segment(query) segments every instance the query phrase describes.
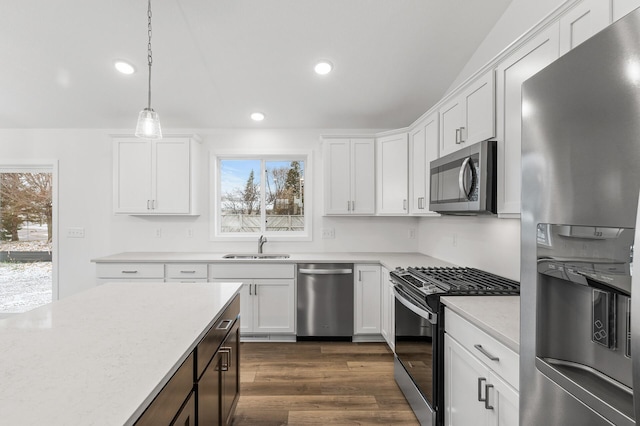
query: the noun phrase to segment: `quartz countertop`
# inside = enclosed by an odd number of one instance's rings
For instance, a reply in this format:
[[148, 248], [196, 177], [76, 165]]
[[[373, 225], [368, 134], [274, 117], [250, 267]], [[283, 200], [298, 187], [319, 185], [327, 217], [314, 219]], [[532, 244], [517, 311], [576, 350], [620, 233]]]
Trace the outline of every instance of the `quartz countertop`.
[[[198, 263], [212, 263], [221, 262], [244, 263], [337, 263], [341, 262], [356, 263], [379, 263], [388, 269], [394, 269], [398, 267], [418, 266], [431, 267], [438, 267], [457, 266], [447, 262], [418, 253], [363, 252], [334, 252], [312, 253], [290, 253], [290, 257], [286, 259], [223, 259], [224, 253], [194, 252], [125, 252], [94, 259], [91, 262], [100, 263], [144, 263], [148, 262], [177, 263], [181, 262]], [[264, 253], [268, 254], [278, 254], [276, 253]]]
[[442, 302], [453, 311], [469, 321], [517, 353], [519, 353], [520, 329], [520, 296], [446, 296], [441, 298]]
[[202, 284], [172, 283], [131, 283], [123, 282], [102, 285], [41, 307], [0, 321], [0, 423], [10, 425], [132, 425], [196, 346], [241, 287], [239, 283]]

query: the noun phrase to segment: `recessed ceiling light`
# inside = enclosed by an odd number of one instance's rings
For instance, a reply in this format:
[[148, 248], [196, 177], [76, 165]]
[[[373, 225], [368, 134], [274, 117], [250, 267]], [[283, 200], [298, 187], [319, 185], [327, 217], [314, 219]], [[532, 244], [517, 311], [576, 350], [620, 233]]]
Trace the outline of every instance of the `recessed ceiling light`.
[[317, 74], [323, 75], [327, 74], [332, 71], [333, 66], [331, 62], [327, 61], [321, 61], [315, 65], [314, 69]]
[[135, 72], [135, 68], [130, 64], [124, 61], [118, 60], [119, 61], [115, 61], [114, 65], [116, 69], [117, 70], [121, 73], [127, 75], [133, 74]]
[[255, 112], [250, 115], [251, 119], [255, 121], [261, 121], [265, 119], [265, 114], [261, 112]]

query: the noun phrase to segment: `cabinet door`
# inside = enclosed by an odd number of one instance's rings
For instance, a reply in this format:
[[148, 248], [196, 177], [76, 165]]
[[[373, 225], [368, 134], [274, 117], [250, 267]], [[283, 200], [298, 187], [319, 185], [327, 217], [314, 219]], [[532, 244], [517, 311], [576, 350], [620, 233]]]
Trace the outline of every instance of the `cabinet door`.
[[323, 143], [324, 183], [324, 211], [326, 215], [337, 214], [349, 214], [351, 207], [351, 164], [350, 166], [351, 145], [349, 139], [325, 139]]
[[523, 82], [548, 65], [558, 57], [558, 25], [554, 24], [524, 45], [499, 64], [496, 70], [497, 76], [497, 116], [498, 126], [497, 130], [498, 148], [498, 188], [498, 214], [520, 214], [521, 178], [521, 119], [523, 112], [526, 113], [526, 105], [521, 104], [521, 86]]
[[429, 209], [430, 167], [430, 162], [438, 157], [438, 140], [439, 136], [438, 127], [438, 113], [436, 112], [422, 121], [414, 131], [410, 133], [409, 146], [409, 174], [410, 178], [409, 185], [410, 198], [409, 209], [410, 214], [416, 215], [433, 214]]
[[394, 317], [395, 297], [393, 293], [392, 286], [389, 280], [389, 270], [383, 267], [381, 269], [381, 334], [393, 352], [395, 346]]
[[489, 372], [489, 383], [492, 387], [489, 391], [487, 396], [489, 399], [489, 405], [494, 407], [489, 413], [491, 426], [513, 426], [519, 424], [519, 393], [493, 372]]
[[381, 267], [378, 265], [355, 265], [355, 274], [355, 334], [381, 334]]
[[473, 83], [469, 89], [465, 90], [463, 97], [464, 107], [464, 120], [462, 135], [463, 142], [467, 145], [486, 140], [495, 136], [495, 84], [494, 71], [491, 70], [478, 80]]
[[253, 331], [264, 333], [295, 333], [295, 291], [294, 280], [290, 279], [255, 279], [253, 289], [253, 310], [254, 316], [253, 320], [254, 326]]
[[463, 125], [463, 107], [460, 97], [457, 97], [444, 104], [440, 110], [440, 142], [439, 155], [443, 156], [461, 149], [460, 129]]
[[199, 423], [205, 425], [221, 425], [221, 369], [222, 353], [218, 351], [214, 356], [200, 378], [197, 385], [198, 401], [198, 415]]
[[445, 340], [444, 344], [445, 358], [444, 364], [445, 370], [445, 425], [449, 426], [472, 425], [482, 426], [488, 424], [490, 411], [485, 408], [484, 402], [478, 400], [486, 398], [485, 385], [489, 379], [489, 370], [464, 348], [451, 338], [450, 334], [445, 334]]
[[[240, 357], [239, 334], [239, 329], [236, 323], [225, 340], [220, 347], [221, 359], [221, 384], [220, 388], [221, 392], [221, 414], [222, 424], [230, 424], [232, 415], [240, 393]], [[201, 423], [206, 425], [208, 423]]]
[[153, 143], [153, 168], [151, 176], [154, 183], [153, 194], [153, 212], [157, 214], [190, 214], [190, 199], [191, 195], [190, 186], [190, 140], [185, 138], [164, 138]]
[[244, 283], [240, 291], [240, 315], [241, 317], [240, 332], [253, 332], [254, 315], [253, 300], [254, 287], [253, 280], [249, 279], [222, 279], [218, 278], [210, 281], [214, 283], [228, 282], [237, 283]]
[[152, 143], [148, 140], [136, 138], [123, 138], [114, 140], [113, 147], [114, 180], [113, 185], [114, 213], [149, 213], [151, 199], [152, 185], [151, 177], [152, 163]]
[[408, 213], [408, 147], [407, 134], [404, 133], [396, 135], [388, 136], [378, 139], [377, 144], [378, 151], [377, 162], [377, 213], [384, 215], [404, 215]]
[[350, 213], [354, 214], [375, 214], [375, 141], [372, 139], [351, 139], [351, 207]]
[[195, 393], [192, 392], [187, 401], [180, 411], [178, 415], [171, 424], [171, 426], [188, 426], [195, 425], [195, 419], [196, 415], [195, 410]]
[[560, 55], [563, 55], [592, 36], [596, 33], [608, 26], [611, 21], [609, 0], [584, 0], [563, 15], [560, 19]]
[[612, 20], [616, 21], [637, 8], [640, 7], [640, 0], [612, 0]]

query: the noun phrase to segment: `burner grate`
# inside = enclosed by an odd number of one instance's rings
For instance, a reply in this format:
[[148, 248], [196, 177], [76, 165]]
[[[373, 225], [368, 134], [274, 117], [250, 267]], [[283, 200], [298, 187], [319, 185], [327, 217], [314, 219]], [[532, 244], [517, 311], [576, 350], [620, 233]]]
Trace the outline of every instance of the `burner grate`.
[[518, 294], [520, 286], [518, 282], [483, 271], [473, 268], [447, 268], [420, 267], [416, 268], [408, 268], [410, 272], [421, 279], [437, 285], [449, 294]]

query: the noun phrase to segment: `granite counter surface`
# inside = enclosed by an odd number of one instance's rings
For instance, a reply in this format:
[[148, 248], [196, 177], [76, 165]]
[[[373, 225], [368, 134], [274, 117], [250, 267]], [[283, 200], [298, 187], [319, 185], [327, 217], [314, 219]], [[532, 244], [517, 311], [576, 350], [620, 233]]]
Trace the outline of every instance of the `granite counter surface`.
[[132, 425], [199, 342], [209, 328], [240, 289], [240, 283], [227, 283], [214, 286], [210, 284], [134, 283], [123, 282], [102, 285], [41, 307], [0, 321], [0, 423], [10, 425]]
[[446, 296], [441, 299], [443, 303], [453, 311], [469, 321], [519, 354], [520, 327], [520, 296]]

